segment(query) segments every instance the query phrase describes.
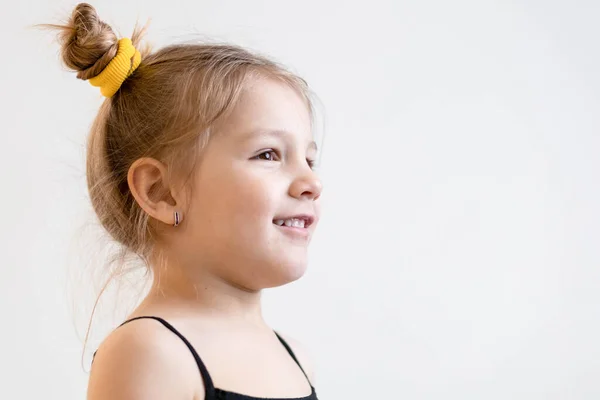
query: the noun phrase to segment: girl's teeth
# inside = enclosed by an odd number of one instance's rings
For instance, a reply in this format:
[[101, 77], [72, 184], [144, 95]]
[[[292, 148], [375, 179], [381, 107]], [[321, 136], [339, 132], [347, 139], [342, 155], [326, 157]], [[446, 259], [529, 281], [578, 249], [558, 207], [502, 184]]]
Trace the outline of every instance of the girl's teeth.
[[305, 226], [305, 221], [302, 219], [297, 219], [291, 218], [293, 219], [281, 220], [275, 220], [275, 224], [279, 226], [285, 225], [287, 227], [291, 227], [304, 228]]
[[292, 226], [300, 228], [304, 228], [305, 225], [305, 221], [302, 219], [293, 219], [292, 222]]

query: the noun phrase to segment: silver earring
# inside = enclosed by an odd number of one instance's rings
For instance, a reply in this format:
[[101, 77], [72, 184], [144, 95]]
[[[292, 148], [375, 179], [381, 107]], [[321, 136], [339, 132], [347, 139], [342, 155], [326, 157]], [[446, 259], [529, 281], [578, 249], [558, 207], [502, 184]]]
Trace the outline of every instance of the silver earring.
[[176, 227], [180, 224], [181, 219], [180, 217], [180, 213], [178, 211], [174, 211], [174, 218], [175, 222], [174, 222], [173, 226]]

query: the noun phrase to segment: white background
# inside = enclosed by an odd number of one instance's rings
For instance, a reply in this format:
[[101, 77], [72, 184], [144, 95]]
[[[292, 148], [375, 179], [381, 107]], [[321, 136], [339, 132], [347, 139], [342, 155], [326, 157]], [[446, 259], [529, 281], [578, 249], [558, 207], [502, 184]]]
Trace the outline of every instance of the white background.
[[[102, 18], [128, 37], [136, 20], [153, 19], [147, 39], [156, 46], [199, 36], [232, 41], [271, 55], [305, 77], [320, 98], [326, 121], [322, 166], [324, 216], [313, 243], [309, 270], [303, 280], [265, 294], [265, 313], [272, 325], [305, 343], [317, 364], [317, 389], [321, 399], [600, 399], [600, 55], [600, 3], [593, 1], [347, 1], [106, 1], [93, 2]], [[93, 284], [77, 276], [91, 260], [102, 267], [103, 256], [87, 227], [94, 224], [85, 188], [84, 145], [89, 126], [102, 100], [98, 90], [62, 68], [53, 35], [26, 26], [59, 21], [69, 15], [76, 2], [31, 0], [3, 2], [0, 23], [3, 40], [0, 65], [2, 210], [0, 288], [0, 399], [83, 399], [90, 353], [103, 335], [102, 328], [94, 329], [82, 365], [83, 341], [88, 315], [73, 309], [89, 308]], [[107, 329], [111, 326], [103, 316], [97, 323]]]

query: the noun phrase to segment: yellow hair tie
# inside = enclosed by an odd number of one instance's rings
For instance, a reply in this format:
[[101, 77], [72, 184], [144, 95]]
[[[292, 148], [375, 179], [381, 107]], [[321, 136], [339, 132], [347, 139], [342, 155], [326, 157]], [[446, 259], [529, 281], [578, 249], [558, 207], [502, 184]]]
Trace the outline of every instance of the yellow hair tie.
[[123, 83], [137, 68], [141, 61], [141, 56], [140, 51], [136, 50], [129, 38], [123, 38], [118, 41], [118, 47], [117, 54], [103, 70], [100, 74], [88, 80], [93, 86], [101, 88], [101, 93], [106, 97], [111, 97], [116, 93]]

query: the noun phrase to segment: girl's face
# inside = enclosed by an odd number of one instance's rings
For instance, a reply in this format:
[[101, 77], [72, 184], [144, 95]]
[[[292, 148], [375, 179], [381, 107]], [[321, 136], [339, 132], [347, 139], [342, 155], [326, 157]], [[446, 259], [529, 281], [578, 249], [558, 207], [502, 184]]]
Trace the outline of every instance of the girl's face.
[[307, 106], [294, 90], [282, 83], [264, 78], [255, 80], [247, 86], [232, 114], [214, 130], [196, 171], [192, 201], [187, 215], [183, 215], [186, 228], [184, 250], [187, 264], [202, 266], [226, 280], [245, 289], [254, 290], [281, 285], [296, 280], [304, 274], [307, 262], [307, 248], [319, 219], [319, 199], [322, 189], [321, 183], [311, 166], [317, 155]]

